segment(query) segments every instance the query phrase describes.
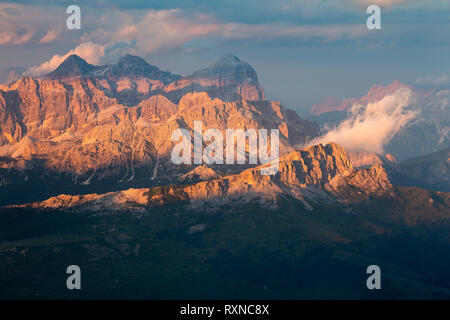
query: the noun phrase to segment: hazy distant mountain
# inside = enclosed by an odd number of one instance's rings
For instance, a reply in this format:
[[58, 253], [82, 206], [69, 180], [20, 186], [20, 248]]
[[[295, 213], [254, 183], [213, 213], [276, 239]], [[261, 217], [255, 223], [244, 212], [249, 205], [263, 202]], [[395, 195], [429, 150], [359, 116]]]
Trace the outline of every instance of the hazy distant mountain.
[[372, 103], [380, 100], [387, 95], [395, 93], [398, 89], [406, 87], [408, 88], [412, 88], [411, 86], [402, 83], [398, 81], [394, 81], [394, 82], [384, 87], [377, 85], [373, 86], [366, 95], [360, 98], [346, 99], [339, 101], [331, 97], [326, 98], [325, 100], [319, 103], [312, 106], [310, 110], [310, 114], [317, 116], [327, 113], [335, 111], [344, 111], [351, 108], [354, 104], [363, 104]]
[[385, 167], [389, 168], [397, 166], [398, 162], [394, 156], [390, 154], [381, 155], [373, 152], [349, 152], [349, 158], [355, 168], [365, 168], [373, 166], [375, 164], [379, 164]]
[[410, 159], [399, 164], [399, 168], [398, 169], [403, 176], [402, 184], [419, 186], [423, 188], [434, 190], [450, 192], [450, 147], [449, 147], [421, 157]]
[[385, 144], [384, 148], [385, 152], [393, 154], [399, 161], [403, 161], [407, 159], [428, 154], [450, 145], [450, 123], [449, 110], [450, 88], [419, 87], [405, 84], [396, 81], [386, 87], [378, 86], [373, 86], [366, 95], [360, 98], [343, 100], [342, 103], [330, 98], [323, 102], [313, 106], [311, 109], [311, 116], [307, 119], [319, 123], [325, 131], [336, 127], [350, 116], [352, 106], [359, 105], [366, 106], [367, 104], [376, 102], [394, 93], [401, 88], [409, 88], [412, 92], [413, 98], [411, 104], [405, 108], [405, 112], [412, 112], [415, 114], [414, 118], [410, 121]]
[[[240, 96], [244, 99], [249, 100], [264, 100], [264, 92], [258, 81], [258, 76], [254, 69], [247, 63], [240, 60], [235, 55], [226, 55], [221, 58], [215, 63], [207, 68], [195, 72], [186, 78], [187, 81], [206, 87], [214, 87], [219, 88], [219, 92], [217, 94], [220, 96], [226, 96], [225, 100], [234, 100]], [[219, 94], [223, 91], [223, 95]]]

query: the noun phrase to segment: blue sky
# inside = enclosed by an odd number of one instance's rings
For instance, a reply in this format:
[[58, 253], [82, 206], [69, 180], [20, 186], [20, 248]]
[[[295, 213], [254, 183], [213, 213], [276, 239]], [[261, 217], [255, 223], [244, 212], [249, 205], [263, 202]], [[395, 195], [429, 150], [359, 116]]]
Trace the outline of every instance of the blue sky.
[[[50, 70], [69, 53], [77, 53], [92, 63], [99, 64], [113, 61], [122, 54], [129, 52], [141, 56], [151, 63], [174, 73], [186, 74], [213, 62], [223, 54], [232, 53], [251, 64], [256, 70], [269, 98], [277, 100], [303, 114], [315, 103], [329, 96], [345, 98], [363, 95], [373, 84], [385, 85], [395, 80], [413, 83], [420, 78], [433, 83], [435, 79], [445, 82], [450, 76], [450, 1], [445, 0], [314, 0], [265, 1], [261, 0], [230, 0], [226, 1], [180, 0], [153, 1], [149, 0], [103, 1], [30, 1], [0, 2], [0, 70], [12, 66], [22, 66], [37, 74]], [[379, 4], [382, 8], [382, 30], [368, 30], [365, 26], [367, 17], [366, 8], [371, 4]], [[82, 14], [82, 30], [67, 30], [65, 8], [71, 4], [79, 4]]]

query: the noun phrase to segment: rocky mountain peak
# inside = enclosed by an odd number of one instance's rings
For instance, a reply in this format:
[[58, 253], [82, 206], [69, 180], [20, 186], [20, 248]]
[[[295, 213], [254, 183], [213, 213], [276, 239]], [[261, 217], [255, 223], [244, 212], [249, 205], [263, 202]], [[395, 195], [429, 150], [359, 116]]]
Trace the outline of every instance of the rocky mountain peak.
[[190, 183], [204, 181], [219, 178], [219, 174], [211, 168], [205, 165], [201, 165], [196, 167], [192, 170], [185, 174], [181, 176], [178, 180], [183, 183]]
[[80, 196], [58, 196], [42, 202], [30, 204], [31, 206], [64, 209], [75, 209], [89, 211], [96, 211], [100, 209], [120, 210], [125, 200], [129, 207], [141, 207], [147, 204], [151, 207], [158, 206], [174, 202], [184, 202], [188, 207], [199, 208], [208, 203], [208, 207], [217, 208], [223, 205], [246, 203], [250, 201], [256, 201], [266, 206], [276, 208], [279, 197], [291, 197], [301, 201], [307, 210], [314, 210], [315, 206], [325, 203], [346, 202], [352, 199], [356, 194], [380, 195], [391, 192], [392, 186], [383, 167], [377, 164], [367, 169], [354, 170], [344, 149], [337, 144], [331, 143], [326, 145], [317, 145], [294, 151], [279, 159], [279, 172], [270, 176], [260, 174], [261, 169], [267, 165], [248, 169], [236, 174], [220, 177], [211, 169], [205, 166], [200, 166], [180, 178], [186, 185], [175, 185], [161, 186], [149, 189], [144, 189], [113, 192], [100, 195], [96, 194]]
[[126, 54], [120, 58], [117, 64], [113, 66], [111, 70], [107, 75], [118, 78], [122, 77], [139, 78], [146, 78], [158, 80], [165, 82], [172, 81], [180, 77], [179, 76], [175, 76], [168, 72], [161, 71], [158, 67], [152, 65], [140, 57], [129, 54]]
[[355, 104], [365, 104], [377, 102], [383, 98], [388, 95], [394, 94], [398, 89], [403, 88], [408, 88], [414, 91], [416, 89], [411, 86], [400, 82], [396, 80], [390, 84], [385, 86], [377, 85], [372, 86], [366, 95], [358, 99], [355, 98], [351, 99], [345, 99], [341, 101], [336, 100], [335, 98], [329, 97], [322, 101], [312, 106], [309, 113], [317, 116], [326, 113], [336, 111], [343, 111], [351, 108]]
[[368, 103], [372, 103], [382, 99], [384, 97], [391, 94], [395, 93], [398, 89], [403, 88], [408, 88], [412, 89], [412, 87], [406, 84], [401, 83], [401, 82], [397, 80], [386, 86], [374, 85], [369, 91], [366, 96], [361, 99], [368, 102]]
[[75, 54], [72, 54], [65, 59], [59, 66], [59, 67], [50, 73], [43, 77], [48, 77], [53, 79], [57, 79], [61, 78], [82, 76], [87, 75], [96, 69], [97, 67], [93, 65], [88, 63], [83, 59], [79, 56]]
[[[108, 190], [99, 184], [109, 180], [117, 185], [127, 182], [129, 186], [138, 185], [145, 180], [163, 184], [177, 179], [191, 169], [172, 165], [169, 160], [174, 144], [171, 140], [171, 133], [178, 128], [193, 130], [194, 121], [202, 120], [203, 129], [218, 128], [223, 134], [227, 128], [260, 129], [280, 129], [280, 155], [284, 155], [317, 136], [319, 132], [317, 125], [303, 120], [292, 110], [283, 108], [278, 102], [262, 101], [262, 90], [257, 83], [238, 82], [236, 78], [196, 79], [186, 77], [168, 84], [150, 77], [150, 72], [163, 72], [138, 57], [130, 55], [122, 57], [116, 66], [93, 66], [78, 56], [72, 54], [46, 78], [23, 77], [13, 84], [0, 90], [0, 156], [9, 159], [8, 170], [0, 170], [0, 181], [11, 190], [24, 180], [34, 189], [45, 174], [57, 182], [69, 175], [72, 181], [66, 184], [68, 194], [82, 185], [99, 185], [99, 191]], [[244, 63], [232, 55], [222, 59], [234, 68]], [[249, 166], [227, 166], [220, 171], [226, 174], [235, 173]], [[28, 168], [14, 167], [20, 159], [30, 164]], [[193, 176], [202, 179], [212, 172], [194, 172]], [[114, 71], [131, 72], [130, 76], [114, 76]], [[139, 71], [149, 76], [139, 78]], [[42, 192], [36, 187], [36, 194]], [[0, 202], [7, 201], [5, 196]], [[17, 178], [17, 171], [22, 175]]]
[[145, 60], [140, 57], [130, 54], [124, 54], [119, 60], [118, 64], [121, 65], [132, 64], [137, 65], [139, 65], [152, 66], [145, 61]]
[[242, 61], [234, 55], [228, 54], [218, 59], [215, 63], [204, 69], [198, 71], [193, 74], [192, 77], [197, 78], [206, 78], [217, 79], [220, 81], [228, 80], [245, 81], [258, 81], [257, 75], [254, 69], [247, 63]]
[[236, 56], [231, 54], [227, 54], [219, 58], [214, 65], [233, 65], [241, 63], [241, 60], [237, 57]]
[[264, 92], [258, 81], [258, 77], [256, 71], [247, 63], [230, 54], [222, 57], [208, 67], [195, 72], [191, 75], [187, 77], [191, 81], [200, 85], [209, 87], [214, 86], [219, 88], [218, 92], [215, 94], [225, 100], [234, 100], [238, 96], [239, 96], [246, 100], [264, 100]]

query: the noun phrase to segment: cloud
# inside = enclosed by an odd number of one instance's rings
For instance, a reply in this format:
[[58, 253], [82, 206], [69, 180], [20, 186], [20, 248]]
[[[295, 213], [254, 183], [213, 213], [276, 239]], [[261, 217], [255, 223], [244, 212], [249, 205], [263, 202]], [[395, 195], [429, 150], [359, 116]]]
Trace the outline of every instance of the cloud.
[[25, 28], [21, 29], [13, 30], [8, 27], [0, 23], [0, 27], [3, 31], [0, 31], [0, 46], [3, 45], [10, 44], [14, 45], [18, 45], [26, 43], [32, 38], [34, 34], [34, 30]]
[[50, 43], [56, 40], [59, 34], [58, 30], [52, 29], [48, 31], [47, 32], [42, 38], [41, 38], [39, 42], [45, 44]]
[[324, 135], [311, 141], [310, 144], [334, 142], [339, 144], [350, 151], [363, 151], [380, 153], [384, 152], [384, 146], [410, 121], [417, 116], [415, 112], [404, 110], [413, 100], [413, 92], [408, 88], [400, 88], [394, 94], [386, 96], [377, 102], [365, 105], [354, 105], [349, 111], [349, 117], [338, 125], [337, 127], [329, 131]]
[[35, 33], [35, 28], [33, 27], [33, 23], [27, 23], [26, 12], [23, 6], [13, 4], [9, 3], [0, 4], [0, 46], [5, 45], [18, 45], [26, 43], [31, 40]]
[[436, 78], [428, 76], [424, 78], [418, 78], [416, 81], [416, 83], [422, 85], [426, 85], [437, 86], [446, 85], [450, 83], [450, 81], [447, 75], [441, 75], [443, 76], [436, 77]]
[[168, 50], [180, 48], [186, 43], [191, 41], [196, 38], [214, 34], [220, 34], [221, 25], [215, 21], [212, 17], [200, 14], [195, 14], [188, 16], [178, 9], [162, 10], [157, 11], [153, 10], [149, 12], [135, 25], [130, 26], [117, 32], [115, 36], [120, 39], [126, 40], [137, 39], [137, 45], [143, 52], [148, 53], [160, 50]]
[[[46, 5], [33, 5], [41, 2], [29, 0], [27, 5], [9, 4], [0, 4], [0, 45], [15, 45], [27, 43], [41, 47], [51, 43], [58, 48], [73, 48], [81, 43], [94, 43], [105, 48], [115, 48], [115, 50], [106, 50], [103, 61], [112, 62], [117, 56], [127, 52], [145, 57], [158, 52], [173, 52], [188, 50], [208, 49], [222, 46], [250, 45], [265, 46], [271, 48], [285, 46], [313, 46], [327, 44], [333, 50], [333, 45], [351, 44], [352, 48], [378, 47], [399, 45], [410, 41], [415, 44], [420, 43], [423, 47], [427, 41], [441, 45], [446, 43], [445, 33], [430, 32], [422, 26], [420, 35], [407, 24], [399, 24], [380, 33], [370, 32], [365, 25], [365, 11], [355, 7], [355, 3], [365, 3], [366, 0], [323, 0], [319, 1], [297, 0], [279, 2], [250, 0], [246, 2], [231, 0], [225, 5], [219, 2], [208, 2], [200, 6], [194, 6], [192, 1], [179, 2], [175, 0], [156, 6], [159, 10], [152, 9], [152, 1], [117, 1], [113, 2], [93, 1], [82, 6], [82, 23], [81, 30], [67, 30], [66, 25], [67, 13], [59, 0]], [[62, 57], [56, 56], [40, 66], [34, 67], [33, 72], [48, 71]], [[390, 6], [402, 4], [399, 0], [379, 0], [385, 5]], [[432, 31], [436, 29], [434, 24], [429, 24]]]
[[[27, 5], [11, 4], [0, 4], [0, 45], [15, 45], [33, 41], [38, 44], [46, 44], [55, 42], [74, 45], [90, 41], [108, 46], [118, 42], [136, 42], [134, 54], [146, 54], [158, 51], [178, 50], [188, 43], [200, 38], [216, 38], [237, 41], [246, 40], [262, 42], [269, 41], [298, 40], [299, 44], [311, 40], [329, 43], [342, 40], [365, 39], [368, 33], [365, 27], [365, 11], [354, 5], [365, 6], [376, 3], [386, 7], [420, 2], [413, 0], [330, 0], [324, 1], [296, 0], [276, 2], [271, 1], [251, 0], [245, 2], [234, 0], [227, 1], [226, 5], [218, 1], [209, 1], [199, 6], [190, 1], [171, 1], [158, 5], [153, 1], [116, 1], [112, 2], [94, 1], [82, 6], [82, 27], [80, 32], [66, 30], [65, 23], [67, 16], [65, 9], [59, 1], [47, 1], [48, 5], [36, 5], [41, 2], [29, 0]], [[439, 3], [441, 0], [432, 0], [423, 3]], [[395, 36], [384, 32], [384, 38]]]
[[[7, 45], [19, 45], [31, 42], [46, 44], [54, 41], [58, 39], [57, 35], [65, 28], [65, 24], [66, 15], [63, 8], [55, 7], [48, 7], [16, 4], [10, 3], [0, 3], [0, 46]], [[68, 41], [73, 38], [73, 34], [64, 37], [64, 41]]]
[[[219, 35], [221, 26], [214, 18], [209, 16], [200, 14], [187, 14], [178, 9], [172, 9], [170, 10], [147, 10], [143, 16], [135, 17], [133, 13], [112, 11], [107, 13], [109, 17], [102, 26], [90, 32], [85, 33], [82, 38], [83, 41], [94, 41], [100, 43], [106, 43], [111, 46], [118, 42], [125, 43], [135, 43], [135, 48], [134, 53], [139, 54], [146, 54], [158, 51], [176, 50], [196, 38], [211, 35]], [[110, 19], [115, 23], [110, 23]]]
[[105, 47], [101, 45], [91, 42], [87, 42], [81, 44], [74, 49], [69, 51], [64, 55], [54, 55], [50, 60], [43, 63], [41, 65], [30, 68], [26, 73], [27, 74], [35, 76], [42, 75], [50, 72], [57, 68], [67, 57], [73, 54], [76, 54], [84, 59], [91, 64], [99, 64], [101, 60], [105, 53]]
[[212, 16], [204, 14], [185, 12], [179, 9], [169, 10], [150, 10], [138, 20], [130, 14], [113, 12], [109, 19], [115, 22], [120, 21], [121, 23], [103, 25], [95, 30], [85, 33], [82, 38], [83, 41], [93, 41], [98, 43], [107, 42], [109, 46], [115, 42], [130, 43], [134, 40], [133, 53], [143, 55], [159, 51], [178, 50], [195, 39], [210, 38], [237, 41], [268, 41], [285, 39], [303, 41], [311, 39], [318, 39], [324, 42], [331, 42], [344, 39], [354, 39], [366, 35], [368, 31], [364, 24], [314, 25], [298, 25], [291, 23], [272, 23], [250, 24], [219, 21]]

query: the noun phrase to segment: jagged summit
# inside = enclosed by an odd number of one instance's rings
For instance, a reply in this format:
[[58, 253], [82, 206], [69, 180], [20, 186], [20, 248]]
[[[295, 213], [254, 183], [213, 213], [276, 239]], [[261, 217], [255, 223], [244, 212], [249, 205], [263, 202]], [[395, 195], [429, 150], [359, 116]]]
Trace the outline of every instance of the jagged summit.
[[234, 55], [228, 54], [220, 58], [214, 63], [208, 67], [193, 73], [191, 77], [198, 78], [204, 78], [219, 79], [222, 81], [226, 79], [228, 80], [247, 81], [258, 81], [257, 72], [247, 63], [242, 61]]
[[109, 72], [106, 73], [106, 76], [115, 77], [147, 78], [161, 81], [167, 83], [175, 80], [181, 77], [166, 71], [162, 71], [157, 67], [150, 64], [142, 58], [140, 57], [129, 54], [126, 54], [119, 59], [118, 63], [111, 68]]
[[264, 92], [259, 83], [257, 73], [248, 63], [241, 60], [233, 55], [230, 54], [220, 57], [216, 62], [205, 68], [195, 72], [186, 78], [189, 79], [204, 86], [215, 86], [235, 93], [230, 95], [229, 99], [232, 99], [236, 98], [236, 94], [247, 100], [264, 100]]
[[141, 58], [130, 54], [126, 54], [120, 58], [117, 64], [111, 65], [96, 66], [88, 63], [82, 58], [74, 54], [66, 58], [60, 66], [52, 72], [44, 76], [44, 78], [60, 79], [74, 77], [87, 76], [101, 78], [119, 79], [123, 77], [127, 77], [133, 79], [142, 78], [146, 78], [160, 81], [164, 83], [169, 83], [181, 77], [179, 76], [173, 75], [169, 72], [161, 71], [158, 67], [151, 65]]
[[[146, 211], [146, 205], [153, 207], [171, 203], [175, 201], [182, 202], [193, 208], [202, 208], [206, 202], [213, 207], [229, 204], [238, 205], [252, 201], [256, 201], [266, 206], [276, 208], [278, 199], [282, 197], [294, 198], [299, 201], [310, 211], [320, 204], [329, 203], [346, 202], [354, 198], [356, 194], [370, 194], [370, 196], [379, 196], [391, 194], [393, 188], [383, 167], [377, 164], [367, 169], [355, 170], [352, 165], [345, 150], [337, 144], [331, 143], [326, 145], [317, 145], [294, 151], [278, 159], [280, 172], [271, 176], [261, 175], [260, 171], [265, 165], [248, 169], [236, 174], [219, 177], [213, 170], [203, 166], [198, 167], [182, 177], [184, 181], [192, 183], [187, 185], [178, 185], [162, 186], [149, 189], [133, 189], [103, 194], [91, 194], [80, 196], [59, 195], [42, 202], [31, 203], [24, 206], [84, 211], [91, 212], [101, 208], [105, 210], [123, 210], [124, 206], [128, 209]], [[208, 175], [203, 179], [188, 179], [203, 174]], [[198, 182], [194, 180], [205, 180]]]
[[126, 54], [120, 58], [118, 62], [114, 67], [116, 71], [120, 71], [128, 73], [133, 73], [135, 76], [151, 74], [160, 71], [156, 66], [151, 65], [146, 61], [140, 57], [129, 54]]
[[403, 88], [408, 88], [414, 91], [414, 88], [410, 85], [402, 83], [396, 80], [389, 84], [385, 86], [377, 85], [372, 86], [365, 96], [358, 99], [357, 98], [349, 99], [345, 99], [341, 101], [336, 100], [335, 98], [329, 97], [322, 101], [312, 106], [309, 113], [318, 116], [325, 113], [337, 111], [344, 111], [351, 108], [355, 104], [362, 104], [373, 103], [380, 100], [384, 97], [391, 94], [395, 93], [398, 89]]
[[45, 76], [46, 77], [59, 79], [58, 78], [72, 77], [81, 76], [87, 75], [99, 68], [98, 67], [88, 63], [82, 58], [76, 54], [72, 54], [65, 59], [59, 66], [59, 67]]
[[43, 80], [48, 79], [70, 81], [79, 78], [88, 78], [101, 81], [101, 87], [107, 90], [109, 94], [118, 98], [119, 103], [131, 106], [137, 105], [144, 99], [155, 94], [162, 94], [176, 104], [187, 92], [207, 92], [212, 97], [227, 101], [245, 100], [258, 101], [265, 100], [263, 89], [259, 83], [257, 73], [250, 65], [231, 54], [225, 55], [209, 66], [186, 76], [177, 75], [167, 71], [162, 71], [156, 66], [150, 64], [143, 58], [130, 54], [123, 55], [116, 64], [107, 64], [98, 66], [90, 64], [80, 57], [74, 54], [69, 56], [53, 71], [37, 78]]
[[241, 61], [239, 58], [232, 54], [228, 54], [223, 56], [216, 61], [215, 65], [228, 65], [235, 64], [241, 62]]

